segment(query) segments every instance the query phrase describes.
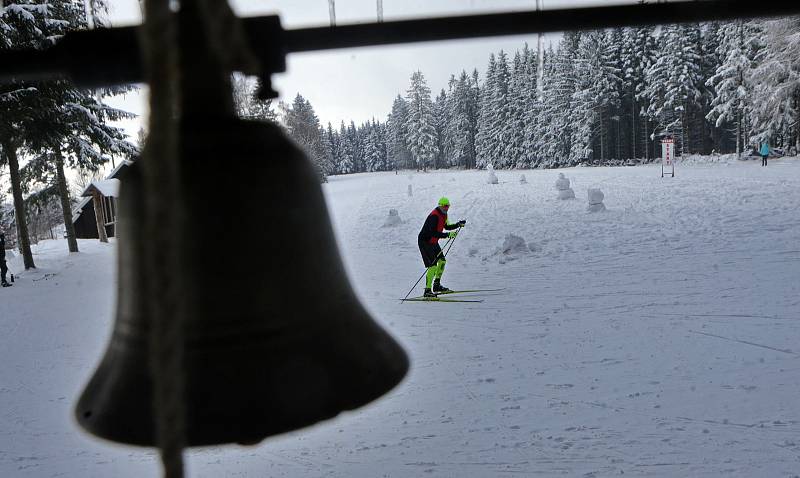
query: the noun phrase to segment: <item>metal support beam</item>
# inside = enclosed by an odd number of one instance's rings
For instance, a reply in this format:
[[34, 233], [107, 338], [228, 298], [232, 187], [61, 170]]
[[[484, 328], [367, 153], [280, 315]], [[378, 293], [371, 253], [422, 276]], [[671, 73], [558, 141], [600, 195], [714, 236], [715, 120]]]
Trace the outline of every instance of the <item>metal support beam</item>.
[[[277, 16], [245, 18], [243, 23], [254, 53], [261, 61], [262, 72], [244, 71], [264, 76], [285, 70], [285, 54], [348, 48], [422, 42], [632, 26], [724, 20], [740, 18], [773, 17], [800, 14], [800, 2], [780, 0], [702, 0], [698, 1], [565, 9], [421, 19], [365, 24], [283, 30]], [[0, 52], [0, 82], [16, 79], [38, 79], [61, 75], [69, 76], [77, 83], [86, 87], [139, 82], [143, 81], [135, 26], [101, 30], [81, 31], [68, 34], [56, 46], [44, 51]]]

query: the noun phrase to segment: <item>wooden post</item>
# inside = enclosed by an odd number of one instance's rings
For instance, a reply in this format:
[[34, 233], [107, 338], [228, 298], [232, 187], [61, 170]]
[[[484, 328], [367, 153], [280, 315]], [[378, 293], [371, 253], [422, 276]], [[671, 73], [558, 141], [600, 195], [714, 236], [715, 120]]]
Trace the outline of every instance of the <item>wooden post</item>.
[[98, 235], [100, 242], [108, 243], [108, 240], [105, 229], [105, 216], [103, 211], [101, 195], [97, 190], [93, 188], [92, 193], [94, 210], [95, 212]]

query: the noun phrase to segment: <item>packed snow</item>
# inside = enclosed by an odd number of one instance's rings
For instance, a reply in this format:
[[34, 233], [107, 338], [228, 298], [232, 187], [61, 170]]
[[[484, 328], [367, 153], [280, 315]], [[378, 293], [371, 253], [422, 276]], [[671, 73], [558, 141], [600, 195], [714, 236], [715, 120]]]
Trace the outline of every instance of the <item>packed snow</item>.
[[[416, 173], [373, 173], [330, 177], [324, 188], [336, 234], [354, 289], [377, 320], [403, 344], [412, 359], [412, 370], [398, 387], [374, 404], [324, 423], [251, 446], [208, 447], [187, 452], [187, 474], [193, 477], [495, 477], [499, 476], [792, 477], [800, 474], [800, 345], [800, 158], [781, 158], [763, 168], [757, 160], [678, 163], [675, 178], [660, 178], [660, 166], [525, 171], [527, 183], [519, 183], [520, 171], [497, 170], [498, 185], [486, 186], [486, 170]], [[161, 475], [156, 452], [105, 442], [81, 432], [72, 418], [72, 406], [101, 356], [113, 325], [116, 244], [82, 240], [80, 253], [69, 255], [64, 241], [44, 241], [33, 247], [38, 270], [22, 271], [19, 256], [9, 260], [17, 282], [0, 291], [0, 477], [136, 477]], [[450, 249], [443, 284], [454, 289], [504, 289], [462, 296], [485, 300], [481, 303], [399, 302], [424, 271], [416, 243], [417, 232], [441, 195], [451, 199], [450, 220], [468, 220]], [[590, 214], [583, 200], [562, 201], [552, 193], [561, 172], [581, 199], [592, 189], [603, 189], [606, 212]], [[235, 247], [254, 255], [275, 253], [259, 249], [257, 236]], [[382, 228], [391, 209], [403, 220]]]

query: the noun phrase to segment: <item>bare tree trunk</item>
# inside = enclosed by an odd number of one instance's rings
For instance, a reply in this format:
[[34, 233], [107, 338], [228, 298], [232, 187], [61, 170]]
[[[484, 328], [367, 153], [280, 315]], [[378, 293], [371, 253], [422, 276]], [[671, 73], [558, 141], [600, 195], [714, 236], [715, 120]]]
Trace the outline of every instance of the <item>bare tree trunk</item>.
[[64, 163], [61, 153], [56, 151], [56, 168], [59, 196], [67, 238], [69, 252], [79, 252], [73, 223], [72, 222], [72, 214], [66, 178], [64, 171]]
[[683, 156], [689, 152], [687, 149], [687, 132], [686, 134], [687, 127], [686, 122], [687, 124], [686, 115], [686, 107], [684, 103], [684, 108], [682, 112], [681, 111], [680, 128], [681, 143], [680, 148], [680, 156]]
[[606, 159], [605, 150], [605, 128], [604, 119], [601, 111], [600, 118], [600, 150], [601, 161], [604, 161]]
[[12, 189], [18, 234], [17, 240], [19, 244], [19, 248], [23, 256], [23, 260], [25, 269], [30, 269], [35, 267], [31, 251], [23, 197], [22, 192], [18, 161], [16, 153], [16, 148], [4, 141], [2, 148], [6, 156], [9, 166]]
[[636, 157], [636, 144], [637, 140], [636, 129], [636, 109], [635, 92], [636, 91], [632, 92], [631, 107], [631, 124], [632, 128], [631, 135], [632, 133], [631, 139], [632, 145], [631, 156], [634, 160]]
[[797, 93], [795, 100], [795, 112], [796, 110], [795, 119], [795, 144], [796, 154], [800, 154], [800, 93]]
[[737, 159], [741, 158], [741, 141], [742, 135], [741, 114], [741, 110], [739, 109], [737, 110], [736, 127], [736, 153]]
[[616, 122], [616, 155], [617, 159], [624, 159], [621, 147], [622, 147], [621, 133], [622, 127], [622, 116], [621, 114], [617, 116], [618, 120]]

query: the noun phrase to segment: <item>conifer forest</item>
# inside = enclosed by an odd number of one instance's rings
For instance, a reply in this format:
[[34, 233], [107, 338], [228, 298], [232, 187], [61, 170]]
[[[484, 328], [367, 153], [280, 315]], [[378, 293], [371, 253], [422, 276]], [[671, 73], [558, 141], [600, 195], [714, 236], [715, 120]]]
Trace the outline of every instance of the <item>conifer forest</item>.
[[526, 45], [512, 54], [503, 50], [490, 55], [483, 75], [477, 69], [451, 74], [446, 89], [432, 93], [422, 71], [413, 72], [406, 94], [394, 98], [389, 116], [356, 125], [353, 121], [321, 126], [310, 103], [299, 94], [291, 106], [283, 105], [288, 133], [308, 149], [324, 175], [399, 169], [478, 168], [554, 168], [581, 165], [644, 163], [660, 156], [660, 140], [668, 135], [674, 139], [678, 154], [750, 154], [763, 141], [788, 154], [800, 146], [800, 19], [793, 17], [781, 19], [684, 24], [565, 33], [557, 44], [543, 47], [541, 63], [537, 50]]

